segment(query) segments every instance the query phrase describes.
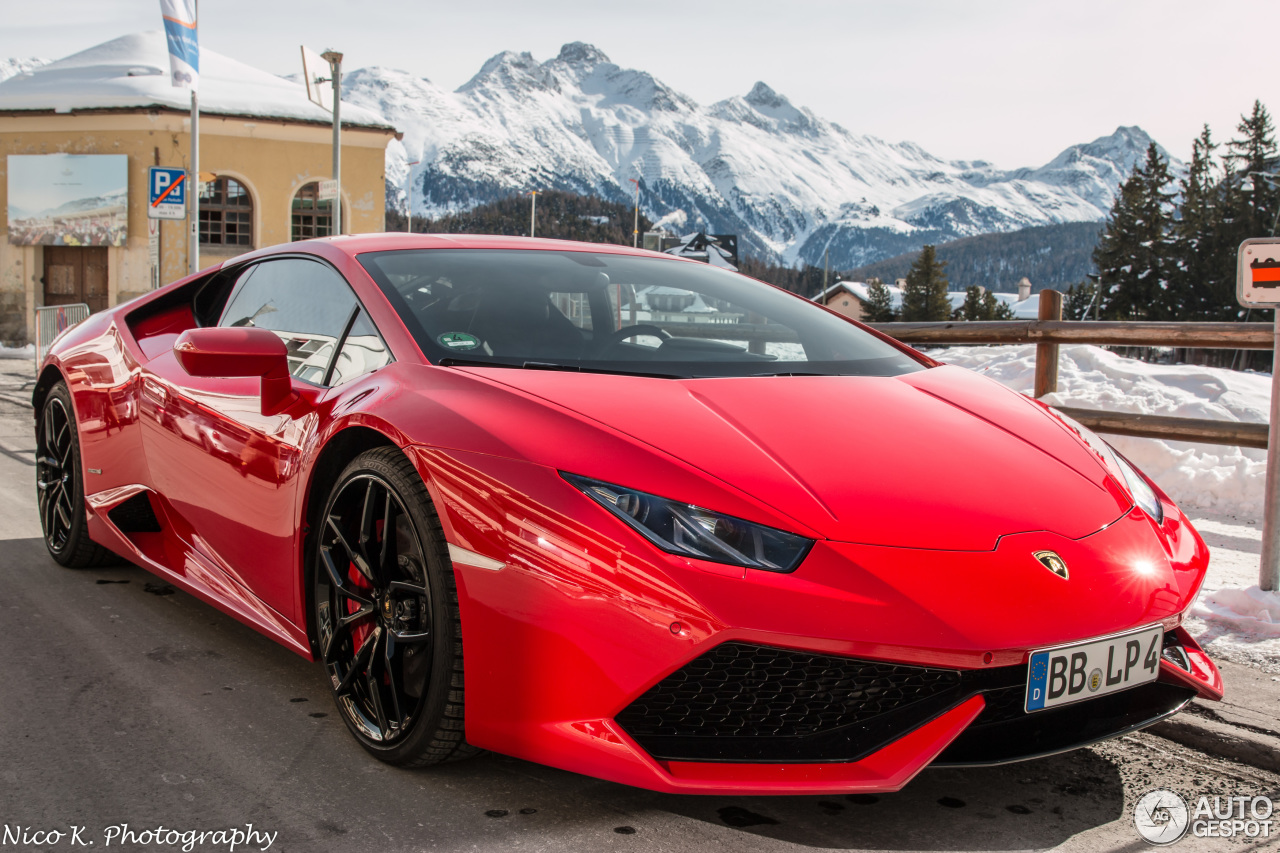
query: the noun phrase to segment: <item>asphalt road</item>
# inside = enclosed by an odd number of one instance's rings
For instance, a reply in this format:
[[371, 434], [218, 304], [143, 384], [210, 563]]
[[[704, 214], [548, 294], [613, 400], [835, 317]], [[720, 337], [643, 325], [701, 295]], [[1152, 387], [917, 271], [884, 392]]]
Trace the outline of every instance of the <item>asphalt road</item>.
[[[1150, 734], [1140, 734], [1050, 759], [981, 770], [927, 770], [900, 793], [880, 796], [763, 798], [669, 796], [612, 784], [492, 754], [441, 768], [405, 772], [380, 764], [357, 747], [336, 715], [320, 668], [135, 567], [77, 571], [59, 568], [43, 551], [34, 501], [29, 362], [0, 362], [0, 849], [72, 850], [71, 836], [43, 845], [4, 843], [4, 827], [65, 831], [82, 826], [80, 840], [104, 848], [108, 828], [208, 830], [245, 826], [277, 834], [270, 850], [294, 851], [708, 851], [883, 850], [994, 851], [1056, 848], [1091, 853], [1148, 849], [1131, 824], [1134, 802], [1152, 788], [1169, 787], [1185, 794], [1270, 795], [1280, 803], [1280, 777], [1198, 753]], [[1245, 850], [1246, 843], [1187, 838], [1177, 850]], [[181, 847], [119, 844], [109, 850], [177, 850]], [[1280, 839], [1256, 847], [1280, 850]], [[194, 850], [228, 849], [208, 843]]]

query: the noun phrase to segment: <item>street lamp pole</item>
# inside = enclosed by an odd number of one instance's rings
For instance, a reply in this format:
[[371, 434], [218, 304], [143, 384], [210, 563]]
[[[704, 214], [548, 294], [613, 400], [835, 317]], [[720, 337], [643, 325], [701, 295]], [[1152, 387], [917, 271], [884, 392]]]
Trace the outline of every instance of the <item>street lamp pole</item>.
[[633, 228], [633, 248], [638, 246], [638, 206], [640, 187], [638, 180], [634, 178], [627, 179], [634, 184], [636, 189]]
[[321, 55], [330, 65], [333, 94], [333, 136], [332, 147], [333, 179], [337, 186], [337, 194], [334, 200], [332, 221], [333, 225], [331, 233], [336, 236], [342, 234], [341, 206], [342, 196], [340, 133], [341, 134], [340, 104], [341, 66], [343, 54], [330, 49]]
[[407, 195], [408, 193], [407, 216], [407, 233], [412, 233], [412, 201], [414, 182], [412, 174], [412, 167], [419, 164], [421, 161], [412, 161], [407, 164], [409, 168], [408, 182]]
[[530, 236], [534, 237], [536, 233], [536, 196], [538, 192], [537, 190], [532, 190], [528, 193], [531, 195], [531, 223]]

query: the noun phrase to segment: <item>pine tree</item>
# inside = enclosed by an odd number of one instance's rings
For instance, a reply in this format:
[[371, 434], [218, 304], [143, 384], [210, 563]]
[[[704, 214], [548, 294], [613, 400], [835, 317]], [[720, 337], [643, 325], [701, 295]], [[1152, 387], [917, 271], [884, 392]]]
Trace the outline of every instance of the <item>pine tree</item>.
[[1176, 306], [1169, 292], [1171, 267], [1170, 230], [1173, 194], [1169, 189], [1172, 179], [1167, 162], [1153, 142], [1148, 149], [1145, 162], [1135, 167], [1133, 174], [1123, 183], [1094, 256], [1101, 278], [1103, 304], [1102, 313], [1114, 319], [1150, 320], [1164, 318], [1176, 314]]
[[869, 323], [892, 322], [898, 320], [898, 315], [893, 306], [892, 294], [884, 283], [878, 279], [873, 279], [868, 288], [868, 299], [864, 307], [864, 321]]
[[1093, 307], [1093, 301], [1096, 288], [1092, 282], [1086, 281], [1069, 286], [1064, 302], [1064, 317], [1074, 320], [1084, 320]]
[[1187, 174], [1180, 182], [1182, 202], [1172, 228], [1170, 250], [1172, 263], [1170, 288], [1173, 302], [1180, 307], [1176, 318], [1190, 321], [1229, 319], [1234, 318], [1234, 248], [1228, 258], [1224, 252], [1225, 242], [1219, 238], [1222, 225], [1221, 206], [1222, 187], [1218, 181], [1213, 155], [1217, 146], [1212, 140], [1209, 128], [1206, 124], [1198, 138], [1193, 142], [1192, 155]]
[[945, 321], [951, 317], [951, 307], [947, 295], [949, 284], [944, 270], [946, 261], [937, 261], [934, 245], [925, 245], [907, 275], [903, 293], [902, 320], [909, 322]]
[[953, 315], [955, 319], [970, 321], [988, 319], [984, 316], [983, 298], [986, 294], [985, 288], [978, 286], [970, 286], [965, 289], [965, 300]]
[[1235, 180], [1228, 180], [1232, 190], [1226, 200], [1230, 210], [1232, 238], [1237, 245], [1246, 238], [1270, 236], [1274, 226], [1277, 207], [1280, 203], [1280, 187], [1277, 182], [1252, 173], [1270, 174], [1274, 168], [1277, 149], [1275, 130], [1268, 111], [1256, 100], [1251, 114], [1242, 118], [1236, 129], [1241, 136], [1228, 142], [1227, 165]]
[[997, 299], [993, 292], [989, 291], [983, 296], [983, 320], [1011, 320], [1016, 319], [1013, 309], [1005, 302]]
[[986, 321], [1015, 319], [1015, 315], [1009, 305], [996, 297], [994, 293], [980, 286], [970, 286], [965, 290], [966, 296], [964, 302], [953, 314], [953, 319], [968, 321]]

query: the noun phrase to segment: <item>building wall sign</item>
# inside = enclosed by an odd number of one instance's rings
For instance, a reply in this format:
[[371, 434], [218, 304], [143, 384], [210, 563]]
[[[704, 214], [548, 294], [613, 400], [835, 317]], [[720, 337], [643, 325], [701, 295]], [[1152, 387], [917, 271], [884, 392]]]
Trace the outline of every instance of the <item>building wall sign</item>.
[[128, 208], [128, 155], [73, 155], [69, 154], [11, 155], [7, 157], [8, 187], [8, 238], [10, 243], [21, 245], [88, 246], [124, 246], [127, 238]]

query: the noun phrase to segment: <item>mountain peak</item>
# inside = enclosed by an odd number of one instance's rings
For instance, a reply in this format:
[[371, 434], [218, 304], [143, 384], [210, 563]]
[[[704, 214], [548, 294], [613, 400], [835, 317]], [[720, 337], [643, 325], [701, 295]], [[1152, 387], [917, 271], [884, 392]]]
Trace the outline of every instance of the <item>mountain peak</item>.
[[509, 86], [514, 87], [536, 85], [535, 80], [539, 73], [540, 65], [529, 52], [502, 51], [485, 62], [478, 73], [459, 88], [458, 92], [465, 92], [489, 85]]
[[594, 64], [609, 63], [610, 59], [600, 50], [592, 45], [582, 42], [573, 42], [563, 45], [557, 57], [559, 61], [572, 64]]
[[516, 68], [525, 71], [536, 68], [538, 64], [529, 52], [516, 52], [507, 50], [500, 52], [486, 61], [476, 76], [478, 77], [506, 67]]
[[746, 102], [757, 108], [765, 107], [775, 109], [790, 105], [789, 101], [762, 81], [758, 81], [745, 98]]

